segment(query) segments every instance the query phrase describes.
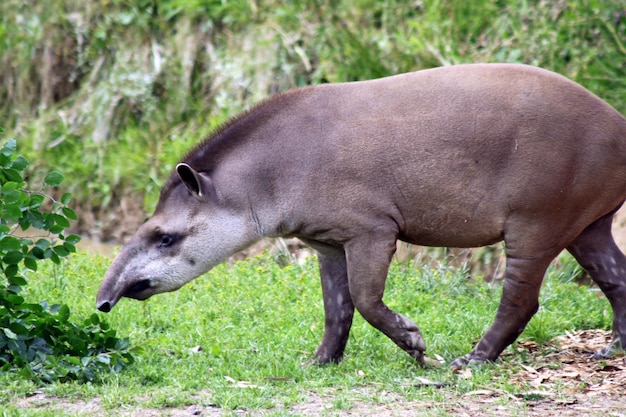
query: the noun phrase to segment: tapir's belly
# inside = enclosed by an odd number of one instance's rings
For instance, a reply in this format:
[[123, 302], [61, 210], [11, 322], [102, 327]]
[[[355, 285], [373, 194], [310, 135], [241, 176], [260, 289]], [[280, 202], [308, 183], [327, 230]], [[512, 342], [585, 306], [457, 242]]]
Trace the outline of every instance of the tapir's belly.
[[384, 191], [390, 200], [386, 204], [392, 211], [397, 208], [399, 215], [396, 222], [400, 228], [399, 238], [406, 242], [425, 246], [468, 247], [484, 246], [502, 240], [506, 221], [510, 213], [511, 196], [505, 181], [507, 173], [482, 162], [476, 165], [474, 155], [460, 156], [447, 161], [440, 158], [432, 165], [422, 162], [428, 160], [421, 154], [416, 160], [409, 164], [393, 164], [392, 175], [393, 186]]
[[423, 246], [450, 247], [475, 247], [489, 245], [502, 240], [504, 236], [505, 215], [494, 210], [482, 210], [478, 209], [473, 212], [466, 210], [464, 205], [431, 211], [413, 212], [403, 217], [402, 228], [399, 235], [399, 239], [406, 242]]

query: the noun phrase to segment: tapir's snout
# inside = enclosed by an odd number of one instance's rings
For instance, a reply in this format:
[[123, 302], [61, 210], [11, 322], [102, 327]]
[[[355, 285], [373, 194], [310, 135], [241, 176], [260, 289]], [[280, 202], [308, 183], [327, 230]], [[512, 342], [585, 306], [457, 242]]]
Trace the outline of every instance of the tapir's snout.
[[140, 300], [145, 300], [154, 294], [150, 279], [142, 279], [117, 288], [121, 285], [115, 285], [109, 286], [105, 278], [105, 283], [100, 288], [97, 295], [96, 304], [97, 309], [103, 312], [109, 312], [116, 305], [120, 298], [125, 297]]
[[110, 301], [105, 301], [101, 302], [97, 302], [97, 308], [98, 310], [106, 313], [110, 312], [113, 306]]
[[96, 299], [96, 306], [99, 311], [105, 312], [109, 313], [117, 303], [121, 297], [121, 294], [117, 295], [114, 289], [115, 285], [109, 285], [106, 280], [100, 287]]

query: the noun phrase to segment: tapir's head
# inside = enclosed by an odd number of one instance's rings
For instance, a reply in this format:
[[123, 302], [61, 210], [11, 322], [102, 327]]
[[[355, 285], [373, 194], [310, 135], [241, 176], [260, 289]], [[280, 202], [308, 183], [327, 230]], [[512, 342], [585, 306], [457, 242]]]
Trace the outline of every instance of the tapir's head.
[[97, 309], [108, 313], [122, 296], [142, 300], [156, 294], [176, 290], [187, 283], [258, 239], [255, 224], [249, 208], [228, 203], [207, 174], [195, 170], [186, 164], [178, 164], [176, 171], [163, 189], [154, 214], [136, 233], [122, 249], [106, 273], [97, 295]]

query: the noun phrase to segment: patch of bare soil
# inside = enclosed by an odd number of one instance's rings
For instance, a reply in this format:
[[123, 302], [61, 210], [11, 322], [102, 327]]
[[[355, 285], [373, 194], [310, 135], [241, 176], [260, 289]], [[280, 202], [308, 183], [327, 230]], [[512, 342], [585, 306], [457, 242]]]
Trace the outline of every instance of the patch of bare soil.
[[[285, 409], [226, 411], [214, 406], [191, 406], [184, 408], [151, 409], [147, 408], [107, 411], [102, 407], [98, 398], [87, 401], [72, 401], [39, 393], [29, 397], [14, 400], [10, 405], [19, 409], [43, 409], [68, 413], [101, 417], [110, 415], [135, 417], [142, 416], [152, 417], [169, 416], [175, 417], [235, 415], [262, 416], [281, 411], [285, 414], [299, 416], [367, 416], [400, 417], [437, 415], [472, 416], [616, 416], [626, 416], [626, 403], [623, 399], [626, 394], [626, 357], [622, 355], [606, 360], [591, 360], [590, 356], [609, 342], [611, 337], [610, 332], [599, 330], [585, 330], [560, 336], [547, 346], [539, 346], [532, 342], [521, 342], [516, 345], [518, 350], [528, 354], [528, 359], [511, 378], [511, 383], [520, 387], [523, 394], [514, 395], [499, 389], [482, 389], [460, 395], [443, 386], [441, 391], [446, 401], [409, 401], [400, 395], [384, 391], [372, 386], [353, 390], [349, 404], [337, 404], [337, 393], [341, 388], [310, 394], [304, 401]], [[414, 385], [415, 389], [436, 383], [417, 377]], [[459, 371], [459, 378], [471, 377], [471, 367]]]

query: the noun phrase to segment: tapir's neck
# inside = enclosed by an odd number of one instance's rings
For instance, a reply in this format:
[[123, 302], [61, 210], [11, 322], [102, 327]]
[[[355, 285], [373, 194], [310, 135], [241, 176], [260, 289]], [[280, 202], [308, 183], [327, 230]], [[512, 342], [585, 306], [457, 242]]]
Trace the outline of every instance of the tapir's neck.
[[[271, 100], [263, 102], [247, 112], [228, 122], [180, 160], [200, 172], [205, 172], [210, 176], [221, 202], [233, 210], [240, 212], [247, 212], [250, 221], [254, 222], [259, 238], [283, 236], [291, 233], [296, 226], [285, 220], [290, 218], [293, 204], [281, 203], [292, 201], [296, 194], [302, 192], [297, 190], [297, 176], [302, 175], [304, 166], [294, 161], [293, 154], [297, 155], [307, 144], [302, 142], [301, 132], [294, 130], [294, 118], [300, 117], [288, 110], [301, 101], [314, 89], [304, 88], [280, 95]], [[167, 183], [173, 187], [178, 180], [175, 172]]]

